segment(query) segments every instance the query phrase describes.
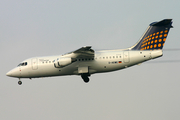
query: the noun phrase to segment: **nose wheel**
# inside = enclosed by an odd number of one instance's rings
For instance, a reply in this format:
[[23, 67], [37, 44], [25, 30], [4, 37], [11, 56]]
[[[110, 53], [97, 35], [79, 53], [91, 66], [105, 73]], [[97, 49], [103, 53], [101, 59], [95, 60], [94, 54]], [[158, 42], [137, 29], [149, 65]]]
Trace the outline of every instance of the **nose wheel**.
[[22, 83], [22, 82], [19, 78], [18, 84], [21, 85]]

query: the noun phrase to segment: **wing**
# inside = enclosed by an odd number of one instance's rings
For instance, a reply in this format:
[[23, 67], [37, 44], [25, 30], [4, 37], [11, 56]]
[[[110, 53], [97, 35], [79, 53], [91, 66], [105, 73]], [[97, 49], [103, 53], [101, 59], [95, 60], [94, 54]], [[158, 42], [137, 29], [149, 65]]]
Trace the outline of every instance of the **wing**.
[[81, 48], [80, 48], [72, 52], [68, 53], [62, 56], [66, 57], [77, 58], [94, 58], [94, 50], [90, 48], [92, 47], [90, 46], [86, 46]]

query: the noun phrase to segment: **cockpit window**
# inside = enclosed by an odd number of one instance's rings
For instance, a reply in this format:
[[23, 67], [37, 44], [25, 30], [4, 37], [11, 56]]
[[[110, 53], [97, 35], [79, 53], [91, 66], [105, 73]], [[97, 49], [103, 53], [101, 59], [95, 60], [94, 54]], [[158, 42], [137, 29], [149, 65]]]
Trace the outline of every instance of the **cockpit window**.
[[21, 63], [17, 66], [26, 66], [27, 64], [27, 62], [22, 62], [24, 63]]

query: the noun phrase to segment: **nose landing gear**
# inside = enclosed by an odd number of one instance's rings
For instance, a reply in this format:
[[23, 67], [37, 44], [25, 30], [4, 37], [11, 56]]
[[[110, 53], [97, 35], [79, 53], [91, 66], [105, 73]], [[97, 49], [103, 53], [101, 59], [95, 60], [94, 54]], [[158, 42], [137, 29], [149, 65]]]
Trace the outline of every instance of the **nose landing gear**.
[[21, 82], [20, 77], [18, 83], [20, 85], [22, 84], [22, 80]]

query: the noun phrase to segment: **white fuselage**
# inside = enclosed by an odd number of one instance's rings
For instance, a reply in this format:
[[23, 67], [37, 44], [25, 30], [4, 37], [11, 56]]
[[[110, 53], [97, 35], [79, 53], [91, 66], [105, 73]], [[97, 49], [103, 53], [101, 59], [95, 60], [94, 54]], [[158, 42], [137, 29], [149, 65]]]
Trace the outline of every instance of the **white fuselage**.
[[57, 56], [37, 57], [28, 59], [22, 62], [27, 62], [27, 65], [23, 66], [19, 66], [7, 73], [8, 76], [20, 78], [27, 78], [48, 77], [53, 76], [74, 75], [79, 75], [83, 73], [87, 73], [92, 74], [97, 73], [108, 72], [123, 69], [143, 62], [152, 59], [162, 56], [162, 50], [155, 50], [151, 51], [147, 50], [143, 51], [138, 51], [124, 50], [126, 51], [120, 50], [108, 50], [104, 51], [99, 51], [95, 52], [95, 55], [93, 59], [91, 58], [79, 58], [74, 62], [66, 66], [62, 67], [59, 68], [55, 67], [54, 62], [57, 58], [62, 58], [65, 56], [61, 55]]

